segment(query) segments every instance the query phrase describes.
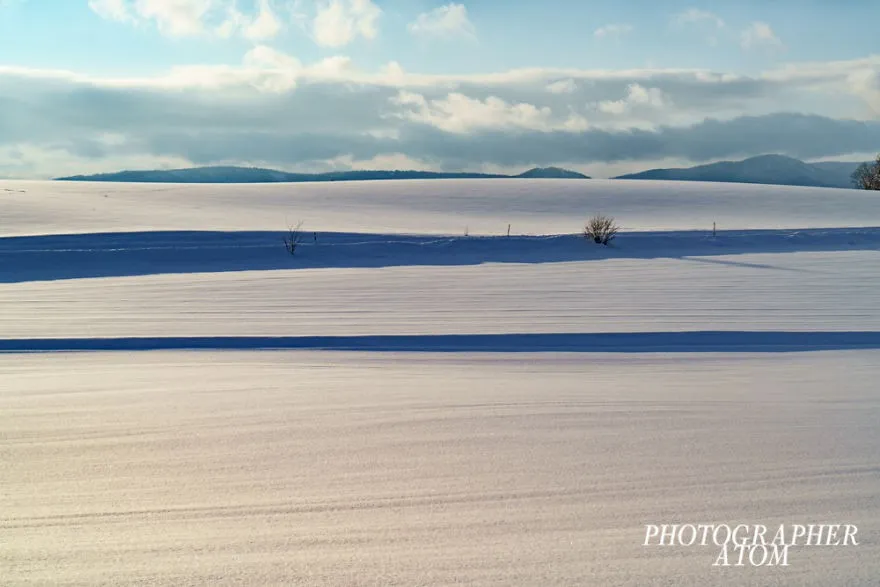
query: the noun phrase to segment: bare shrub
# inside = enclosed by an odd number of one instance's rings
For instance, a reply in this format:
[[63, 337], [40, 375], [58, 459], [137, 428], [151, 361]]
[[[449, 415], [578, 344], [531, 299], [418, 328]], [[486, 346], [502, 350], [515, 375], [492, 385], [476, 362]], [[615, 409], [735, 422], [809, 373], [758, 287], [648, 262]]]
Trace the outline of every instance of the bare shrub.
[[303, 237], [303, 234], [301, 229], [303, 222], [299, 222], [295, 227], [293, 226], [289, 227], [288, 233], [283, 239], [286, 250], [291, 255], [295, 255], [297, 249]]
[[873, 163], [864, 163], [860, 165], [852, 175], [852, 181], [855, 187], [859, 189], [872, 190], [880, 190], [880, 154]]
[[615, 223], [614, 218], [601, 215], [596, 215], [591, 218], [585, 226], [584, 233], [585, 238], [592, 241], [597, 244], [608, 245], [615, 237], [619, 230], [619, 226]]

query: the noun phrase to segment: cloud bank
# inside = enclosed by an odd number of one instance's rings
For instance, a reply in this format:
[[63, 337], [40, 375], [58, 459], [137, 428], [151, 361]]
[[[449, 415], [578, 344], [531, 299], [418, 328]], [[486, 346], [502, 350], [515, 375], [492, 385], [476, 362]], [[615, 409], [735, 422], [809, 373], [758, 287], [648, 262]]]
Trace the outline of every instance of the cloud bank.
[[[96, 78], [65, 72], [0, 67], [0, 177], [45, 177], [142, 167], [225, 164], [267, 165], [289, 170], [389, 166], [450, 170], [472, 170], [565, 164], [589, 171], [591, 165], [631, 162], [634, 170], [650, 160], [677, 159], [697, 162], [775, 152], [803, 158], [827, 158], [880, 150], [880, 55], [852, 61], [789, 65], [752, 76], [689, 70], [582, 71], [578, 70], [524, 69], [481, 75], [444, 76], [409, 73], [393, 62], [376, 71], [360, 71], [349, 57], [338, 55], [308, 64], [265, 45], [256, 45], [237, 66], [186, 66], [152, 78]], [[368, 0], [326, 2], [325, 10], [343, 9], [341, 35], [326, 33], [327, 46], [343, 44], [349, 36], [370, 34]], [[272, 28], [247, 19], [236, 25], [236, 30]], [[765, 30], [755, 38], [772, 43]]]

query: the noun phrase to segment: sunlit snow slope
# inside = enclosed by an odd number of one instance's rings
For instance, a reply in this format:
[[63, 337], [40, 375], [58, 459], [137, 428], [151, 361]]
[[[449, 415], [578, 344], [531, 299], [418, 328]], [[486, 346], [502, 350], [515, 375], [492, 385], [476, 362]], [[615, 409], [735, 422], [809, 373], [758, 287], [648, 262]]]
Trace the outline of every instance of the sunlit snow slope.
[[[0, 585], [50, 585], [876, 585], [880, 572], [880, 391], [880, 197], [852, 190], [661, 182], [526, 180], [441, 181], [219, 186], [0, 182]], [[712, 548], [644, 548], [645, 523], [858, 524], [858, 548], [792, 549], [788, 568], [717, 568]], [[614, 214], [625, 230], [611, 248], [596, 246], [575, 235], [591, 213]], [[281, 244], [285, 229], [303, 220], [304, 240], [292, 258]]]
[[306, 230], [319, 230], [370, 233], [464, 234], [505, 235], [509, 223], [514, 234], [549, 234], [578, 232], [585, 217], [593, 213], [613, 214], [627, 230], [710, 229], [714, 221], [720, 229], [742, 229], [876, 226], [880, 223], [880, 200], [873, 194], [857, 190], [735, 184], [609, 180], [510, 180], [450, 180], [376, 181], [333, 183], [213, 185], [133, 184], [62, 182], [0, 182], [0, 234], [10, 235], [149, 230], [283, 230], [302, 221]]

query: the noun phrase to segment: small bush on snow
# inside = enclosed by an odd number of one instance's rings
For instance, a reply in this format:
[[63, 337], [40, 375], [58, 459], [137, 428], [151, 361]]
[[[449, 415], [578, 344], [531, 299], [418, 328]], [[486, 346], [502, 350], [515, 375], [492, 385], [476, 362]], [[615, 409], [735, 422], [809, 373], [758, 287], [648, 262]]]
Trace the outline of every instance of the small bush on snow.
[[303, 223], [299, 222], [295, 227], [290, 227], [287, 235], [283, 238], [286, 249], [290, 255], [294, 255], [302, 239], [302, 232], [301, 228]]
[[595, 215], [587, 223], [584, 230], [584, 234], [585, 238], [599, 244], [608, 245], [615, 237], [620, 227], [615, 223], [614, 218], [601, 215]]

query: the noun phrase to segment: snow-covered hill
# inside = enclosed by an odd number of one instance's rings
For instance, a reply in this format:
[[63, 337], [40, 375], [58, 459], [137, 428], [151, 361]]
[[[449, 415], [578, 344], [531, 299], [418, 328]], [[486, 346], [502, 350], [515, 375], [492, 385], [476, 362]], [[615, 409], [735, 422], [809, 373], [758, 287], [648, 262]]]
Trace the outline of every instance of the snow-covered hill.
[[597, 213], [614, 215], [625, 230], [710, 230], [714, 221], [719, 230], [785, 228], [880, 226], [880, 198], [874, 193], [856, 190], [687, 182], [604, 180], [577, 181], [502, 179], [498, 180], [451, 180], [273, 184], [234, 184], [212, 185], [36, 182], [0, 182], [0, 236], [157, 230], [282, 231], [302, 221], [305, 230], [369, 233], [401, 233], [464, 235], [505, 235], [510, 223], [512, 234], [565, 234], [580, 231], [587, 216]]

